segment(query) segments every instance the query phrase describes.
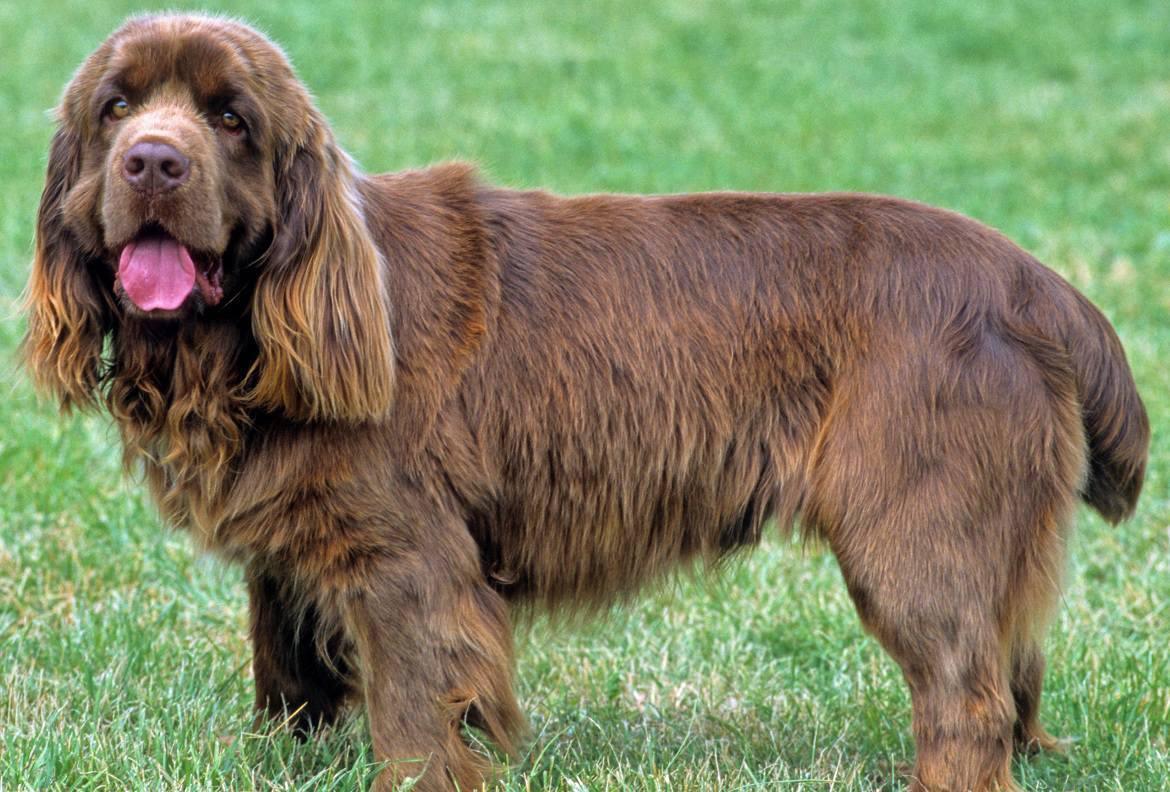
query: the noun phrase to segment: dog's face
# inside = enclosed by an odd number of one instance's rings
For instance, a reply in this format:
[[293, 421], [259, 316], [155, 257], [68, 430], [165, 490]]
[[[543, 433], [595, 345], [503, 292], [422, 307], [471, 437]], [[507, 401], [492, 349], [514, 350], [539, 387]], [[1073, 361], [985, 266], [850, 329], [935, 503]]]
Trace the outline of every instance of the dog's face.
[[227, 20], [185, 17], [133, 19], [112, 35], [81, 67], [66, 92], [61, 111], [62, 131], [79, 139], [80, 175], [63, 198], [63, 223], [94, 256], [106, 262], [114, 277], [112, 287], [126, 312], [169, 318], [215, 306], [240, 285], [239, 271], [267, 247], [278, 220], [276, 158], [293, 141], [305, 139], [310, 105], [280, 50], [252, 30]]
[[394, 359], [382, 258], [369, 234], [358, 176], [281, 51], [258, 32], [229, 20], [187, 14], [133, 18], [109, 37], [80, 67], [61, 101], [37, 223], [36, 251], [29, 284], [25, 355], [40, 386], [56, 394], [64, 407], [95, 404], [113, 369], [103, 353], [106, 336], [116, 332], [124, 348], [149, 344], [140, 325], [151, 322], [156, 332], [213, 318], [236, 326], [239, 337], [258, 348], [246, 374], [249, 404], [306, 418], [363, 419], [383, 414], [390, 403]]

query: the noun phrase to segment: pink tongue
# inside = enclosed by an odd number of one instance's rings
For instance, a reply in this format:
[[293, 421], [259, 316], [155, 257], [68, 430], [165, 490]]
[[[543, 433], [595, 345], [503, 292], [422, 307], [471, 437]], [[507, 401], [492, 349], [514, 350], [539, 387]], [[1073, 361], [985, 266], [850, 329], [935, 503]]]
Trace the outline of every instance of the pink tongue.
[[167, 310], [177, 309], [191, 292], [194, 286], [196, 277], [195, 267], [188, 250], [171, 237], [159, 235], [133, 241], [122, 250], [118, 270], [118, 278], [125, 292], [138, 308], [144, 311], [160, 309]]

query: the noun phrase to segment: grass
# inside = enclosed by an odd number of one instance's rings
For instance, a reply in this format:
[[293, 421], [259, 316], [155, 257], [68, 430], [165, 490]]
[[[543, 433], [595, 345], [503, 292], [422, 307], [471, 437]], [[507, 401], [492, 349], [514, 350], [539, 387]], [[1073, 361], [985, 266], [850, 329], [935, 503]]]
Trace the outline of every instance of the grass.
[[[347, 147], [368, 170], [391, 170], [455, 157], [476, 160], [497, 182], [567, 191], [854, 190], [900, 194], [963, 211], [1001, 229], [1063, 273], [1115, 320], [1156, 427], [1150, 474], [1137, 518], [1115, 529], [1084, 512], [1078, 518], [1064, 603], [1051, 635], [1045, 720], [1055, 732], [1078, 738], [1068, 755], [1017, 763], [1016, 775], [1031, 790], [1161, 790], [1170, 776], [1170, 459], [1163, 433], [1170, 417], [1170, 189], [1170, 5], [1163, 2], [974, 3], [944, 0], [769, 3], [748, 0], [567, 4], [524, 2], [334, 3], [285, 0], [231, 5], [283, 43]], [[104, 417], [59, 419], [17, 371], [0, 406], [0, 789], [352, 789], [375, 773], [360, 715], [317, 742], [299, 746], [280, 731], [252, 732], [243, 591], [238, 571], [194, 555], [185, 537], [164, 530], [137, 485], [120, 479], [116, 436]], [[519, 635], [519, 693], [534, 730], [529, 749], [503, 776], [508, 790], [893, 789], [912, 754], [906, 693], [894, 664], [860, 630], [831, 555], [773, 540], [712, 583], [671, 583], [592, 626], [555, 629], [541, 622]], [[76, 65], [135, 6], [111, 0], [0, 4], [0, 355], [7, 370], [23, 327], [16, 306], [27, 272], [33, 224], [51, 129], [46, 113]]]

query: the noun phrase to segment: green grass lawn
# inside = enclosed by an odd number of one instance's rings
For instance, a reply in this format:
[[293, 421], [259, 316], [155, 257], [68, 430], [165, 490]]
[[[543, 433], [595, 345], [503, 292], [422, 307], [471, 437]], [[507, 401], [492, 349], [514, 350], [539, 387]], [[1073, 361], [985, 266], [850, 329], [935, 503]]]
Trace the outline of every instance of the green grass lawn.
[[[1135, 520], [1113, 529], [1085, 511], [1078, 516], [1064, 604], [1052, 631], [1045, 720], [1052, 731], [1077, 739], [1068, 755], [1016, 763], [1027, 789], [1162, 790], [1170, 777], [1170, 460], [1162, 433], [1170, 415], [1170, 159], [1170, 5], [1163, 0], [977, 3], [962, 0], [753, 2], [744, 0], [601, 1], [581, 4], [526, 1], [392, 3], [287, 0], [230, 5], [282, 42], [347, 148], [371, 172], [458, 158], [475, 160], [496, 182], [561, 191], [858, 190], [898, 194], [956, 209], [997, 227], [1052, 265], [1101, 306], [1119, 328], [1155, 426], [1151, 468]], [[253, 733], [244, 596], [239, 571], [195, 555], [185, 537], [165, 531], [137, 484], [120, 479], [117, 435], [104, 417], [58, 418], [16, 369], [0, 403], [0, 789], [353, 789], [375, 773], [360, 715], [311, 745], [277, 732]], [[533, 739], [502, 780], [512, 790], [894, 789], [912, 754], [908, 698], [895, 665], [860, 629], [832, 557], [823, 550], [773, 540], [712, 582], [667, 584], [594, 625], [555, 628], [540, 622], [518, 634], [519, 691]], [[22, 325], [19, 310], [51, 127], [47, 112], [79, 61], [137, 5], [110, 0], [28, 3], [5, 0], [0, 18], [0, 368], [13, 369]]]

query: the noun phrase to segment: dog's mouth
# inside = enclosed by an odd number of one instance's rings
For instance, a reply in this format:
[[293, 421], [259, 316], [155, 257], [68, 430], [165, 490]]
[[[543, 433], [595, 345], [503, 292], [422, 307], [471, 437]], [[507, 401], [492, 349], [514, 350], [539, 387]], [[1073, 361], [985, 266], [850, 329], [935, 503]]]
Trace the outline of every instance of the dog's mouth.
[[121, 249], [117, 270], [116, 282], [132, 304], [145, 313], [157, 314], [178, 311], [195, 292], [206, 306], [214, 306], [223, 299], [223, 272], [219, 256], [194, 253], [159, 226], [151, 225], [144, 228]]

